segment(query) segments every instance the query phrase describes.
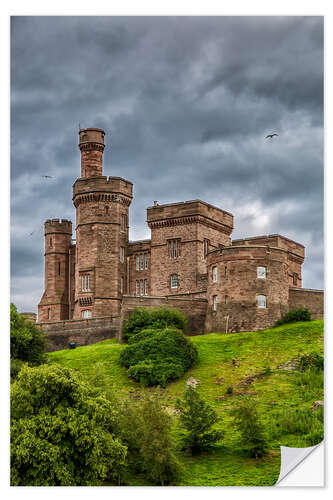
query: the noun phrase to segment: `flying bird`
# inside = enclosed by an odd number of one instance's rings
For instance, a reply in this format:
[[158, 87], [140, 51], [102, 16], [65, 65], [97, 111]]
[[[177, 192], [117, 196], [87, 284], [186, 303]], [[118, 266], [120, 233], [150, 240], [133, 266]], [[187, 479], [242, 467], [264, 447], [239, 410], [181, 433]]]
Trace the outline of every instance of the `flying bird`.
[[278, 134], [274, 133], [273, 134], [269, 134], [264, 138], [271, 138], [271, 140], [274, 136], [278, 136]]
[[33, 231], [28, 235], [31, 236], [34, 234], [34, 231]]
[[40, 177], [44, 178], [55, 178], [53, 176], [47, 175], [44, 175]]

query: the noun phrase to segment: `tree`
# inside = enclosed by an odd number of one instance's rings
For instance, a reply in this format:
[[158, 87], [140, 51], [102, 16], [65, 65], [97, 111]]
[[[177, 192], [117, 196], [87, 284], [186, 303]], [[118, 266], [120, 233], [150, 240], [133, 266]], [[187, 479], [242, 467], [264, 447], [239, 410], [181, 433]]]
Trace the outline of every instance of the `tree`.
[[44, 353], [46, 345], [46, 338], [42, 331], [39, 329], [32, 323], [19, 314], [14, 304], [10, 304], [10, 340], [11, 358], [20, 360], [28, 363], [33, 366], [41, 365], [45, 360], [45, 355]]
[[128, 460], [129, 470], [135, 473], [139, 472], [144, 474], [147, 480], [155, 484], [165, 485], [174, 483], [180, 475], [182, 469], [174, 453], [174, 443], [171, 434], [171, 417], [164, 411], [159, 395], [153, 396], [146, 396], [141, 400], [135, 402], [128, 402], [124, 405], [120, 419], [120, 426], [123, 440], [126, 444], [128, 448]]
[[88, 383], [83, 381], [79, 374], [67, 368], [54, 365], [43, 365], [31, 368], [25, 365], [12, 385], [11, 398], [11, 484], [15, 486], [50, 486], [99, 485], [102, 480], [118, 477], [121, 468], [125, 461], [126, 448], [114, 434], [116, 414], [112, 405], [109, 401], [92, 390]]
[[176, 403], [176, 408], [179, 413], [181, 425], [184, 430], [182, 439], [184, 448], [188, 450], [193, 454], [202, 451], [223, 438], [224, 432], [211, 429], [219, 420], [215, 410], [202, 400], [193, 385], [189, 385], [186, 390], [182, 399], [178, 399]]
[[251, 456], [257, 458], [263, 456], [267, 451], [268, 444], [263, 425], [260, 421], [258, 412], [256, 408], [255, 403], [248, 398], [244, 398], [244, 400], [236, 407], [232, 409], [231, 413], [234, 418], [234, 422], [241, 434], [241, 443], [245, 451]]

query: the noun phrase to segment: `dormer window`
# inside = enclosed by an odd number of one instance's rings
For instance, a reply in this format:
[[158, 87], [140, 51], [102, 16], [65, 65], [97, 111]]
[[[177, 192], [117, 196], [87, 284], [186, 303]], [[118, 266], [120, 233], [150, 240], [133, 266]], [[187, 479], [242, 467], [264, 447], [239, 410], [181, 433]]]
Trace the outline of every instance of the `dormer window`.
[[264, 279], [266, 279], [266, 267], [260, 266], [258, 266], [257, 269], [257, 278]]

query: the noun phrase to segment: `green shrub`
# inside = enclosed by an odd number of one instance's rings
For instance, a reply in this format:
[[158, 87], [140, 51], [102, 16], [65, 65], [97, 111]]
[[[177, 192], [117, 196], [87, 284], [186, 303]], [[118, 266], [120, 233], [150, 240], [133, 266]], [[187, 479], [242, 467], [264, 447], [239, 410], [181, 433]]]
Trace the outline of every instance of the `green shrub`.
[[12, 358], [10, 360], [10, 375], [11, 383], [17, 377], [20, 371], [24, 365], [24, 362], [18, 359]]
[[214, 409], [213, 409], [201, 399], [196, 389], [190, 384], [183, 395], [183, 399], [176, 400], [176, 408], [179, 413], [181, 426], [184, 430], [182, 436], [183, 448], [189, 451], [193, 454], [197, 453], [208, 448], [218, 441], [222, 439], [224, 434], [222, 431], [212, 430], [211, 428], [217, 423], [219, 419]]
[[88, 384], [82, 380], [78, 373], [62, 366], [52, 365], [42, 365], [38, 367], [23, 367], [12, 385], [11, 396], [11, 485], [16, 486], [50, 486], [99, 485], [104, 479], [117, 477], [125, 461], [126, 448], [114, 435], [116, 414], [111, 403], [102, 396], [97, 396]]
[[134, 344], [126, 346], [120, 354], [120, 364], [129, 369], [129, 374], [133, 379], [146, 385], [160, 385], [164, 387], [169, 381], [177, 379], [185, 373], [197, 361], [197, 349], [192, 343], [184, 334], [177, 330], [168, 328], [148, 337]]
[[128, 342], [128, 344], [133, 344], [138, 342], [142, 340], [145, 340], [154, 336], [162, 331], [164, 330], [151, 327], [150, 328], [146, 328], [140, 331], [140, 332], [129, 337]]
[[17, 359], [29, 363], [29, 365], [36, 366], [45, 362], [45, 356], [46, 338], [42, 331], [39, 329], [32, 323], [19, 314], [14, 304], [10, 304], [10, 352], [11, 358]]
[[305, 371], [311, 369], [323, 370], [324, 366], [324, 357], [322, 356], [318, 353], [314, 351], [308, 354], [304, 354], [299, 357], [299, 368], [301, 371]]
[[323, 407], [319, 407], [316, 411], [311, 408], [289, 408], [279, 412], [275, 412], [270, 419], [271, 425], [270, 431], [273, 440], [285, 435], [296, 435], [301, 436], [305, 446], [311, 446], [319, 443], [323, 439], [324, 433], [324, 414]]
[[144, 329], [150, 328], [159, 329], [164, 329], [168, 327], [173, 327], [183, 331], [185, 331], [187, 327], [187, 319], [183, 314], [176, 310], [172, 310], [164, 307], [158, 309], [156, 308], [151, 311], [149, 311], [143, 308], [135, 308], [133, 312], [131, 312], [128, 319], [124, 320], [122, 328], [122, 337], [124, 342], [128, 342], [131, 337], [139, 333]]
[[173, 440], [171, 431], [172, 427], [172, 419], [163, 408], [161, 399], [159, 395], [155, 394], [134, 402], [126, 402], [120, 413], [119, 422], [121, 430], [122, 441], [126, 444], [128, 451], [127, 471], [123, 471], [126, 481], [126, 473], [133, 474], [141, 473], [150, 482], [161, 485], [174, 484], [181, 474], [182, 469], [175, 455], [174, 450], [175, 446]]
[[268, 445], [266, 433], [265, 433], [262, 422], [260, 422], [259, 415], [255, 403], [248, 398], [244, 398], [238, 405], [231, 410], [231, 414], [234, 418], [234, 422], [241, 435], [241, 444], [244, 450], [251, 456], [256, 458], [261, 457], [267, 452]]
[[233, 386], [228, 386], [226, 392], [226, 394], [232, 394], [233, 392]]
[[283, 316], [276, 322], [274, 326], [276, 327], [287, 323], [299, 322], [304, 321], [311, 321], [311, 315], [310, 311], [306, 308], [302, 308], [298, 309], [295, 309], [290, 311]]

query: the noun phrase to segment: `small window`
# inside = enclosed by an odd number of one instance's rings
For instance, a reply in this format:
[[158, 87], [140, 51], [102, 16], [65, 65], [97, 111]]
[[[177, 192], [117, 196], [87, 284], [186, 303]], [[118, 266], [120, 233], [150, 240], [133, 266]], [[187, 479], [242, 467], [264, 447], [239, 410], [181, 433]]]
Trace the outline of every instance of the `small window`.
[[144, 282], [144, 295], [148, 295], [148, 279], [145, 279]]
[[298, 275], [297, 273], [293, 273], [293, 285], [296, 286], [298, 285]]
[[105, 206], [105, 215], [109, 215], [109, 206]]
[[148, 253], [145, 253], [144, 256], [144, 266], [147, 271], [148, 268]]
[[47, 319], [50, 320], [51, 318], [51, 308], [48, 308], [47, 313]]
[[266, 267], [260, 266], [258, 266], [257, 269], [257, 278], [266, 279]]
[[124, 262], [125, 258], [125, 249], [124, 247], [120, 247], [120, 262]]
[[217, 309], [218, 296], [216, 295], [214, 295], [213, 298], [213, 311], [216, 311]]
[[144, 268], [144, 256], [142, 253], [140, 256], [140, 270], [143, 270]]
[[136, 255], [136, 270], [138, 271], [140, 267], [140, 256], [138, 255]]
[[225, 304], [228, 304], [229, 298], [226, 294], [225, 299]]
[[204, 239], [204, 257], [206, 257], [208, 253], [209, 249], [209, 241], [208, 239]]
[[139, 285], [139, 280], [136, 280], [136, 295], [139, 295], [140, 290]]
[[212, 269], [212, 279], [215, 284], [218, 280], [218, 267], [216, 266], [215, 265]]
[[89, 274], [85, 274], [81, 276], [81, 290], [84, 292], [90, 291], [90, 276]]
[[61, 271], [61, 264], [59, 261], [58, 266], [58, 274], [60, 277]]
[[179, 239], [175, 239], [171, 240], [168, 240], [168, 249], [169, 257], [172, 258], [176, 258], [180, 256], [181, 254], [181, 240]]
[[264, 295], [258, 295], [257, 298], [257, 302], [258, 308], [266, 308], [266, 296]]
[[176, 289], [174, 288], [178, 288], [178, 275], [174, 274], [175, 275], [171, 275], [171, 288]]
[[123, 293], [124, 287], [124, 279], [125, 278], [121, 277], [120, 284], [120, 292]]
[[82, 310], [81, 314], [81, 318], [84, 319], [88, 319], [92, 317], [92, 313], [91, 310]]
[[143, 280], [140, 280], [140, 295], [143, 296], [144, 294], [144, 284]]
[[126, 231], [127, 227], [127, 218], [126, 214], [122, 214], [121, 217], [121, 229], [122, 231]]
[[50, 237], [49, 242], [50, 249], [52, 246], [52, 237]]

